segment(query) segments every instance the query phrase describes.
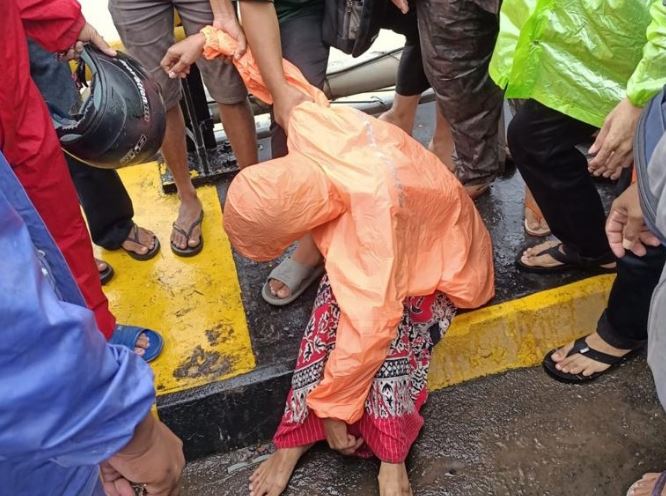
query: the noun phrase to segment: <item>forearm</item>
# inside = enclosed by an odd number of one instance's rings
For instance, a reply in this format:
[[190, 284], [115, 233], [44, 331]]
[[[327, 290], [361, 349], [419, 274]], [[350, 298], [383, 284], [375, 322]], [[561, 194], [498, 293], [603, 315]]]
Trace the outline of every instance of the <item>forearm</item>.
[[210, 0], [210, 4], [213, 12], [214, 18], [216, 20], [235, 18], [235, 11], [233, 5], [230, 0]]
[[241, 1], [240, 9], [243, 26], [249, 45], [264, 81], [274, 100], [279, 99], [288, 87], [284, 74], [282, 63], [282, 56], [279, 25], [274, 6], [271, 2], [257, 1]]

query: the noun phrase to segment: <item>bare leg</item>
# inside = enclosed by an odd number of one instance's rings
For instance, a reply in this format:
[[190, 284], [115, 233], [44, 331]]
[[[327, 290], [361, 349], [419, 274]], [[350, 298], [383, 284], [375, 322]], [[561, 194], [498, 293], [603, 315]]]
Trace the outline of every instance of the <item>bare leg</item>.
[[440, 110], [439, 106], [436, 106], [436, 124], [433, 136], [428, 148], [446, 165], [449, 170], [455, 171], [455, 164], [453, 160], [454, 149], [454, 143], [451, 129], [448, 122]]
[[411, 136], [412, 134], [417, 108], [421, 95], [404, 96], [396, 93], [393, 102], [392, 107], [387, 111], [380, 115], [379, 119], [389, 122], [399, 127]]
[[[658, 479], [661, 474], [657, 473], [648, 473], [644, 475], [642, 479], [633, 484], [626, 496], [650, 496], [653, 494], [655, 485]], [[660, 493], [662, 496], [666, 496], [666, 489]]]
[[284, 492], [292, 475], [298, 461], [307, 451], [312, 445], [293, 448], [279, 449], [271, 455], [269, 459], [262, 463], [259, 467], [250, 477], [250, 496], [278, 496]]
[[[298, 246], [292, 256], [293, 260], [307, 266], [314, 267], [321, 263], [322, 257], [311, 235], [307, 233], [299, 242]], [[279, 298], [287, 298], [291, 293], [288, 287], [276, 280], [270, 279], [269, 284], [272, 294]]]
[[525, 188], [525, 201], [524, 203], [525, 207], [524, 211], [525, 219], [525, 228], [528, 234], [535, 236], [546, 236], [550, 234], [550, 230], [548, 225], [543, 216], [542, 212], [527, 185]]
[[404, 462], [399, 464], [394, 464], [381, 462], [378, 478], [379, 486], [379, 492], [380, 496], [413, 496], [413, 494]]
[[[195, 189], [191, 181], [187, 161], [187, 155], [184, 118], [179, 105], [167, 111], [166, 122], [166, 132], [162, 147], [162, 153], [173, 176], [181, 203], [176, 224], [186, 231], [188, 230], [190, 225], [197, 220], [202, 210], [202, 206], [199, 200]], [[188, 244], [188, 240], [181, 234], [173, 230], [171, 240], [178, 248], [185, 249]], [[190, 246], [197, 246], [200, 240], [201, 230], [199, 225], [194, 230], [189, 241]]]
[[254, 118], [249, 103], [246, 99], [244, 102], [236, 104], [218, 104], [222, 123], [237, 160], [238, 165], [241, 169], [247, 166], [258, 163], [256, 131]]

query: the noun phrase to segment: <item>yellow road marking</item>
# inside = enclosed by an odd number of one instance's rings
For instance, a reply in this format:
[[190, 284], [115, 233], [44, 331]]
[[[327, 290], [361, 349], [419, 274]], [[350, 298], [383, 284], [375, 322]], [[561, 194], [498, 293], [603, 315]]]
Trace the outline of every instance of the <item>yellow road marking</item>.
[[177, 257], [171, 252], [169, 242], [172, 224], [176, 217], [178, 205], [176, 196], [162, 194], [156, 163], [122, 169], [120, 173], [134, 203], [136, 223], [155, 232], [162, 243], [161, 251], [153, 260], [143, 262], [134, 260], [121, 250], [113, 252], [97, 249], [97, 256], [107, 261], [114, 267], [116, 274], [110, 283], [104, 287], [112, 310], [120, 323], [139, 325], [158, 330], [165, 338], [164, 352], [152, 365], [155, 372], [158, 394], [173, 393], [232, 377], [253, 370], [255, 363], [235, 266], [228, 240], [222, 228], [221, 208], [215, 188], [211, 186], [198, 188], [199, 196], [204, 206], [204, 251], [191, 259]]

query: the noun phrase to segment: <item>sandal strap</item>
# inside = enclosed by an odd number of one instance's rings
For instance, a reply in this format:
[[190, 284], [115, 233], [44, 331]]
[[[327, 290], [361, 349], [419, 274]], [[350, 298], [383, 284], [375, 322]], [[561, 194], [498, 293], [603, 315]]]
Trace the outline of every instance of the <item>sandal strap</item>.
[[317, 267], [308, 266], [295, 261], [289, 257], [282, 261], [268, 276], [268, 280], [276, 280], [288, 287], [292, 293], [299, 289], [302, 283]]
[[[134, 223], [126, 239], [126, 240], [134, 243], [138, 245], [146, 248], [150, 250], [151, 249], [150, 245], [145, 244], [140, 241], [139, 232], [139, 226], [135, 223]], [[153, 232], [152, 236], [153, 240], [153, 247], [155, 244], [155, 240], [157, 237]]]
[[172, 226], [173, 230], [177, 231], [178, 233], [182, 235], [189, 241], [191, 237], [193, 230], [202, 223], [204, 215], [203, 209], [198, 218], [192, 223], [187, 231], [174, 222]]
[[601, 352], [590, 347], [586, 342], [586, 336], [584, 336], [575, 341], [574, 345], [567, 355], [567, 357], [577, 353], [598, 362], [608, 365], [613, 365], [624, 359], [624, 357], [618, 357]]
[[616, 261], [614, 255], [608, 254], [597, 257], [585, 257], [561, 243], [539, 252], [539, 255], [548, 255], [558, 262], [568, 265], [575, 265], [582, 268], [597, 269], [601, 266], [612, 263]]
[[666, 471], [663, 471], [657, 480], [651, 494], [653, 496], [661, 496], [663, 491], [666, 486]]

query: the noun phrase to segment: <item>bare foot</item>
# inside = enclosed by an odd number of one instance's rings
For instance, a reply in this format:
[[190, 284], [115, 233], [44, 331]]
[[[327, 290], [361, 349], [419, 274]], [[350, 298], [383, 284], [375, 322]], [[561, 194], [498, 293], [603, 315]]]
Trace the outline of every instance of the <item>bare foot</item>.
[[[569, 357], [566, 356], [572, 348], [574, 344], [573, 342], [559, 349], [552, 355], [552, 359], [556, 362], [556, 368], [562, 372], [575, 375], [580, 374], [587, 377], [593, 374], [606, 371], [611, 366], [594, 360], [578, 353], [576, 353]], [[625, 350], [616, 348], [606, 343], [596, 332], [586, 337], [586, 344], [592, 349], [617, 357], [621, 357], [629, 353], [632, 350]]]
[[[128, 237], [122, 244], [123, 249], [140, 255], [144, 255], [153, 249], [156, 243], [156, 237], [154, 233], [142, 227], [136, 226], [136, 233], [133, 228]], [[138, 237], [138, 242], [129, 239], [134, 236]]]
[[[533, 267], [548, 268], [557, 267], [564, 264], [548, 254], [541, 254], [545, 251], [555, 246], [561, 245], [560, 240], [549, 240], [527, 249], [523, 254], [521, 258], [522, 263], [528, 266]], [[615, 261], [611, 263], [602, 265], [599, 267], [606, 269], [613, 269], [616, 265]], [[564, 253], [562, 246], [560, 246], [560, 252]]]
[[[179, 214], [175, 224], [186, 232], [189, 231], [191, 225], [197, 221], [202, 211], [202, 206], [200, 201], [196, 195], [187, 199], [181, 199], [181, 203], [179, 209]], [[185, 236], [174, 229], [171, 235], [171, 241], [177, 248], [184, 249], [188, 246], [194, 247], [199, 245], [201, 236], [201, 225], [197, 225], [193, 230], [189, 240]]]
[[101, 273], [105, 271], [107, 269], [108, 265], [107, 263], [99, 259], [95, 258], [95, 262], [97, 267], [98, 272]]
[[[633, 484], [629, 490], [626, 496], [652, 496], [656, 484], [658, 479], [662, 475], [659, 473], [647, 473], [643, 475], [642, 479]], [[659, 494], [662, 496], [666, 496], [666, 489]]]
[[284, 492], [292, 475], [298, 461], [307, 451], [313, 444], [302, 446], [302, 447], [279, 449], [271, 455], [269, 459], [262, 463], [250, 477], [250, 496], [277, 496]]
[[143, 356], [150, 344], [149, 337], [144, 333], [142, 333], [137, 340], [134, 350], [135, 353], [140, 356]]
[[[292, 255], [292, 259], [297, 262], [308, 267], [315, 267], [321, 263], [322, 257], [310, 235], [308, 234], [302, 239], [300, 241], [298, 246]], [[274, 279], [269, 279], [269, 287], [273, 296], [283, 299], [288, 298], [291, 294], [291, 290], [281, 282]]]
[[413, 496], [413, 495], [406, 468], [405, 463], [394, 464], [382, 462], [380, 468], [378, 476], [379, 488], [379, 492], [380, 496]]
[[525, 208], [524, 212], [525, 218], [525, 228], [529, 235], [541, 237], [544, 236], [548, 236], [551, 232], [549, 227], [545, 219], [541, 217], [530, 208]]

